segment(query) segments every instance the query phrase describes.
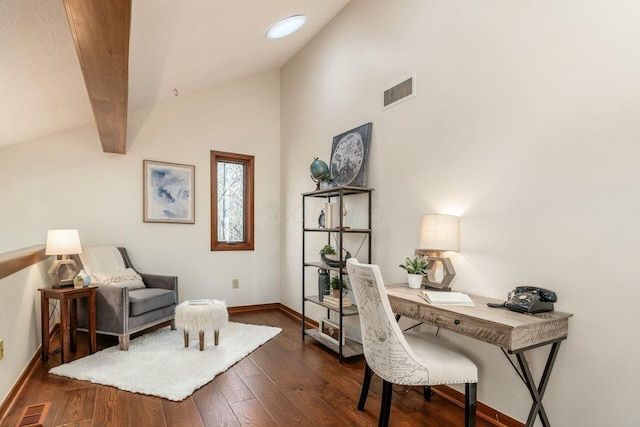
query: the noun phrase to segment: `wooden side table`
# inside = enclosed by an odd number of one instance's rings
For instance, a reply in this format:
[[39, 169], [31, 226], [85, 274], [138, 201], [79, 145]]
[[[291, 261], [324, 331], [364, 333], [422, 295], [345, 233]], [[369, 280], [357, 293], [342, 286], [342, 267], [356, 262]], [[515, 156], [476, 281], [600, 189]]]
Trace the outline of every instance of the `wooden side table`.
[[90, 286], [85, 288], [42, 288], [38, 289], [41, 293], [41, 314], [42, 336], [42, 351], [41, 355], [42, 361], [47, 361], [49, 353], [50, 330], [49, 321], [49, 299], [57, 299], [61, 301], [60, 307], [61, 329], [62, 340], [61, 345], [61, 359], [62, 363], [66, 363], [69, 359], [68, 348], [75, 353], [77, 345], [77, 298], [88, 297], [89, 341], [89, 351], [92, 355], [96, 350], [96, 296], [97, 286]]

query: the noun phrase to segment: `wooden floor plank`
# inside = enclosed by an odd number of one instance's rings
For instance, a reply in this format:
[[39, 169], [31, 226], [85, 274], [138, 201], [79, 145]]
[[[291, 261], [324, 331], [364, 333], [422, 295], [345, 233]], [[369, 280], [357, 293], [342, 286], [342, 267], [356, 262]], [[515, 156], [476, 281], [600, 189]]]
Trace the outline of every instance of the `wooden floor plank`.
[[314, 426], [348, 426], [355, 425], [350, 423], [343, 416], [343, 412], [345, 408], [335, 405], [331, 401], [327, 401], [317, 394], [318, 387], [299, 389], [290, 394], [289, 398], [296, 406], [306, 416], [314, 421]]
[[253, 394], [242, 380], [235, 370], [232, 368], [227, 371], [219, 375], [217, 379], [218, 386], [229, 404], [231, 404], [255, 398]]
[[246, 357], [240, 361], [235, 365], [234, 364], [234, 369], [241, 379], [248, 378], [254, 376], [260, 376], [264, 375], [262, 371], [255, 364], [249, 357]]
[[84, 420], [86, 421], [74, 422], [68, 423], [56, 426], [57, 427], [91, 427], [91, 421], [89, 420]]
[[[183, 427], [187, 426], [192, 427], [205, 427], [193, 398], [190, 397], [181, 402], [177, 402], [164, 399], [162, 400], [162, 404], [165, 416], [166, 424], [169, 427]], [[153, 424], [148, 424], [146, 425], [150, 426]]]
[[88, 422], [90, 426], [93, 415], [97, 386], [92, 385], [86, 387], [68, 390], [64, 394], [62, 405], [56, 415], [54, 423], [55, 426], [65, 426], [71, 424], [83, 423]]
[[129, 420], [123, 417], [118, 417], [117, 414], [128, 414], [128, 402], [124, 399], [118, 399], [119, 390], [115, 388], [106, 386], [98, 386], [96, 390], [96, 397], [94, 403], [94, 407], [92, 421], [92, 426], [126, 427]]
[[240, 424], [233, 411], [220, 389], [217, 381], [213, 381], [194, 393], [193, 397], [202, 419], [206, 427], [216, 427], [220, 426], [231, 427], [239, 427]]
[[332, 386], [321, 386], [316, 388], [317, 396], [322, 400], [329, 403], [334, 408], [340, 408], [340, 417], [345, 420], [346, 425], [373, 425], [377, 424], [380, 403], [380, 399], [375, 399], [370, 396], [367, 403], [368, 411], [361, 411], [357, 409], [359, 394], [353, 395], [348, 391], [341, 390]]
[[163, 406], [163, 399], [158, 397], [126, 392], [124, 391], [119, 391], [119, 396], [124, 395], [128, 397], [128, 405], [129, 411], [127, 415], [129, 420], [129, 427], [142, 426], [167, 427], [167, 423], [165, 417]]
[[240, 423], [241, 426], [246, 427], [254, 426], [257, 427], [277, 427], [278, 425], [258, 400], [254, 398], [254, 399], [240, 401], [230, 404], [233, 410]]
[[277, 425], [296, 426], [310, 426], [314, 424], [306, 415], [296, 407], [295, 403], [290, 400], [287, 394], [283, 393], [274, 383], [263, 375], [258, 376], [252, 376], [244, 379], [245, 382], [262, 405], [268, 412], [275, 421]]
[[[325, 356], [320, 352], [308, 356], [302, 355], [299, 351], [292, 353], [277, 343], [287, 338], [279, 335], [269, 342], [270, 346], [263, 346], [250, 355], [251, 359], [265, 372], [265, 376], [271, 380], [303, 415], [314, 421], [313, 425], [319, 426], [348, 425], [337, 410], [328, 403], [319, 398], [315, 387], [329, 384], [318, 373], [306, 366], [301, 361], [310, 356], [324, 358]], [[337, 363], [334, 359], [331, 363]], [[286, 359], [286, 363], [281, 362]]]
[[[282, 338], [278, 336], [272, 340], [271, 345], [267, 346], [263, 346], [257, 350], [251, 355], [251, 359], [266, 372], [269, 377], [280, 385], [282, 388], [291, 390], [306, 386], [312, 386], [324, 384], [326, 381], [321, 375], [299, 362], [305, 358], [298, 353], [292, 353], [285, 350], [279, 343]], [[286, 360], [286, 364], [281, 362]]]

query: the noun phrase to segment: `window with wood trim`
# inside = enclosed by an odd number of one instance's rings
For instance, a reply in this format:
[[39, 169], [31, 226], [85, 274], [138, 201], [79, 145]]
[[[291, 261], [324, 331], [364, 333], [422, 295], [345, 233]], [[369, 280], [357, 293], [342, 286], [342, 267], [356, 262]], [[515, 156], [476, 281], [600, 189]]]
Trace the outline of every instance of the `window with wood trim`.
[[211, 151], [211, 251], [238, 250], [254, 250], [254, 156], [216, 151]]

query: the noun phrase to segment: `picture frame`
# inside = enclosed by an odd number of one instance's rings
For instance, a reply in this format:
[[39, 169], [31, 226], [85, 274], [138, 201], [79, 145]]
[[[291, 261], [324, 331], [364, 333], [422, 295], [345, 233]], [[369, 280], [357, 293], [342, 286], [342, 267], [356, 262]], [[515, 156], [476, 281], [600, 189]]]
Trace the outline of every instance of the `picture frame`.
[[[340, 331], [339, 325], [326, 318], [321, 318], [319, 324], [319, 335], [323, 337], [337, 345], [338, 345], [339, 341]], [[342, 344], [344, 345], [346, 341], [345, 335], [343, 332], [342, 339]]]
[[195, 166], [148, 160], [143, 160], [143, 222], [195, 224]]
[[366, 187], [367, 179], [367, 162], [373, 123], [369, 122], [334, 137], [329, 165], [331, 179], [339, 186], [347, 186]]

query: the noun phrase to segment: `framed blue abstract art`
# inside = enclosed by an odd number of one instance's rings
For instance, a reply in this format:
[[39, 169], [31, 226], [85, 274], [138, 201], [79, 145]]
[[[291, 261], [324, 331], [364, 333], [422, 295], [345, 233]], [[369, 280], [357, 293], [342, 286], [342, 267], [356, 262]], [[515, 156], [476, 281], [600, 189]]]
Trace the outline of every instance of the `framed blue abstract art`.
[[194, 182], [195, 166], [145, 160], [143, 162], [144, 177], [143, 181], [144, 195], [143, 222], [180, 223], [191, 224], [195, 223], [195, 186]]

